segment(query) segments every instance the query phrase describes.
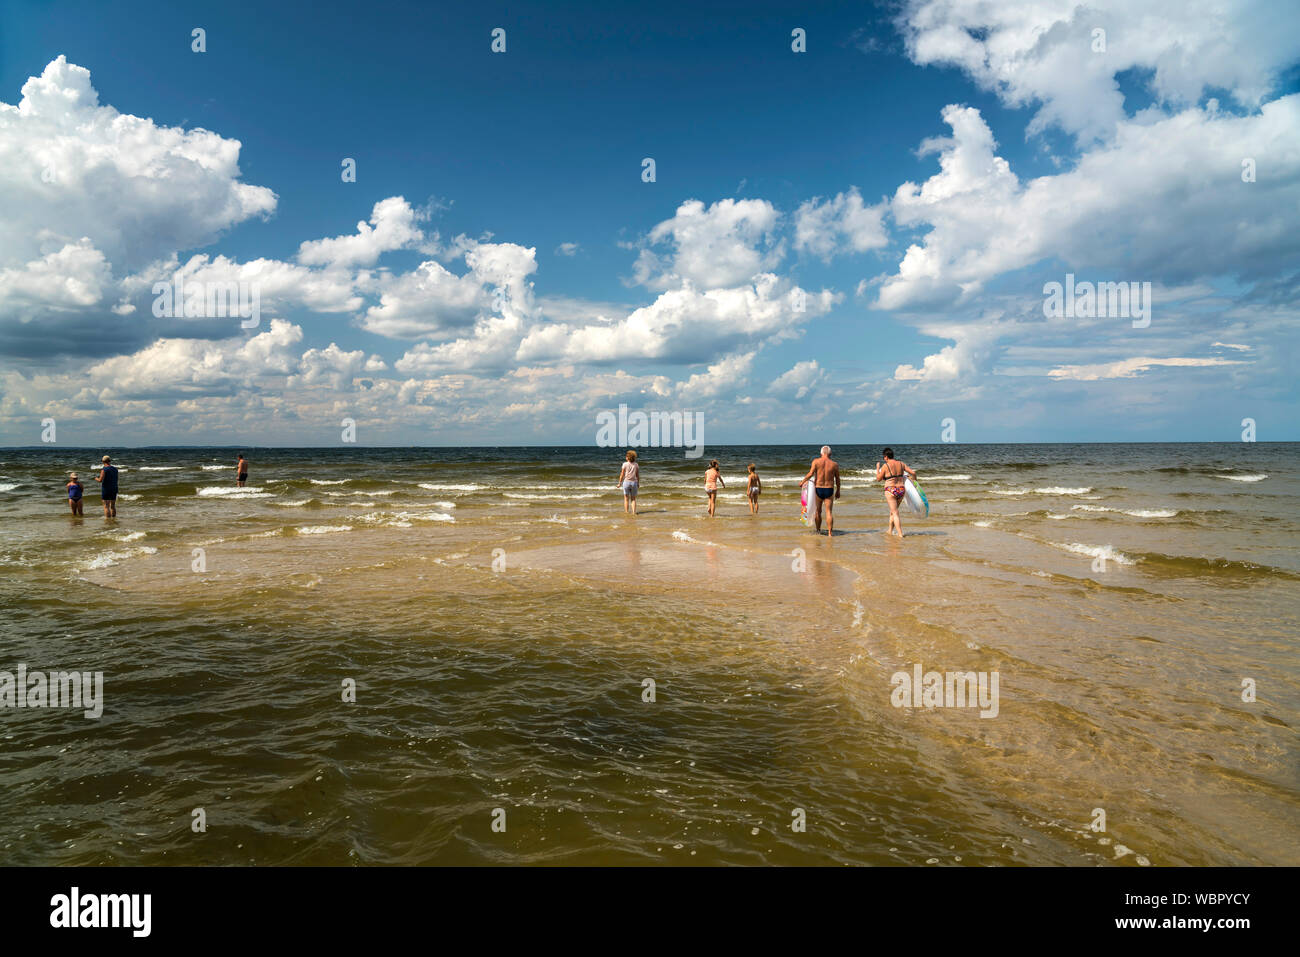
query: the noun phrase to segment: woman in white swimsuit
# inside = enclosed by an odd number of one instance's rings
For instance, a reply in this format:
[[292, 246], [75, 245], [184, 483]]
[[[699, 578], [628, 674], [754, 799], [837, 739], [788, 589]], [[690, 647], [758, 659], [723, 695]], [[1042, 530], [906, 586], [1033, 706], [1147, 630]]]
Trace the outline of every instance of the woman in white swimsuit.
[[625, 513], [636, 514], [636, 502], [639, 483], [639, 465], [637, 461], [637, 453], [630, 449], [626, 454], [626, 460], [622, 466], [618, 480], [618, 484], [624, 494], [624, 501]]

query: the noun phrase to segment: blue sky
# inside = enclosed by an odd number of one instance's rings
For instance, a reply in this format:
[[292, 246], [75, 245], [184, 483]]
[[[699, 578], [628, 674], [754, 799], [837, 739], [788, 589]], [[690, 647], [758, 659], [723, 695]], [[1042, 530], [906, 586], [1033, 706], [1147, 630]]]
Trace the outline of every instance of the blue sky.
[[[951, 417], [959, 441], [1236, 440], [1249, 416], [1263, 439], [1298, 439], [1294, 374], [1300, 202], [1300, 17], [1292, 3], [1215, 0], [1085, 5], [1013, 0], [992, 10], [965, 0], [909, 0], [899, 4], [555, 5], [544, 11], [498, 5], [286, 4], [0, 4], [0, 190], [11, 206], [0, 227], [0, 443], [33, 445], [51, 417], [64, 444], [330, 444], [351, 416], [362, 444], [590, 444], [598, 412], [625, 403], [634, 408], [703, 411], [708, 442], [930, 442]], [[229, 317], [154, 317], [154, 285], [182, 267], [197, 282], [245, 281], [260, 290], [260, 320], [251, 330]], [[1138, 329], [1126, 316], [1045, 318], [1043, 285], [1076, 279], [1151, 285], [1151, 323]], [[340, 180], [343, 158], [357, 160], [356, 183]], [[506, 30], [506, 52], [489, 50], [494, 27]], [[807, 53], [791, 50], [793, 28], [806, 30]], [[642, 158], [655, 158], [656, 182], [642, 182]], [[193, 28], [206, 30], [206, 52], [191, 50]]]

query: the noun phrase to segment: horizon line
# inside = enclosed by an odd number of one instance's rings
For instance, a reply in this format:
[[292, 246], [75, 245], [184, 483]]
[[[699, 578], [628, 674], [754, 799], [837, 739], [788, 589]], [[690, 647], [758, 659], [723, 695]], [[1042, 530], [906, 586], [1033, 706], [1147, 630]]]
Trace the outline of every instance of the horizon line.
[[[647, 451], [681, 449], [687, 446], [639, 446], [630, 444], [610, 446], [545, 444], [541, 445], [369, 445], [340, 443], [333, 445], [222, 445], [209, 444], [189, 445], [49, 445], [0, 446], [0, 451], [71, 450], [112, 448], [131, 451], [212, 449], [233, 450], [253, 449], [264, 450], [322, 450], [370, 449], [374, 450], [411, 449], [445, 450], [450, 449], [560, 449], [615, 450], [627, 448]], [[1031, 441], [1001, 442], [891, 442], [899, 446], [1019, 446], [1042, 445], [1054, 446], [1077, 445], [1228, 445], [1235, 446], [1300, 444], [1300, 439], [1246, 441], [1238, 440], [1149, 440], [1131, 441], [1111, 440], [1036, 442]], [[812, 443], [754, 442], [715, 443], [706, 447], [718, 448], [739, 447], [821, 447]], [[844, 448], [885, 446], [881, 443], [843, 442], [830, 446]]]

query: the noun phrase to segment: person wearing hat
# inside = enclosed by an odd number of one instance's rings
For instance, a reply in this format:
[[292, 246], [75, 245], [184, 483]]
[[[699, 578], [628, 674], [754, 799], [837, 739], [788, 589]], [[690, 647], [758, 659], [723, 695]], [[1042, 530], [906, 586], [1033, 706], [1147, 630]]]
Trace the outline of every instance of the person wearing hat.
[[103, 504], [105, 517], [116, 517], [116, 502], [118, 491], [118, 469], [110, 463], [111, 459], [109, 455], [103, 455], [101, 469], [94, 479], [101, 485], [101, 499]]
[[66, 486], [67, 493], [72, 515], [79, 516], [83, 516], [83, 487], [79, 480], [76, 472], [70, 473], [69, 481]]

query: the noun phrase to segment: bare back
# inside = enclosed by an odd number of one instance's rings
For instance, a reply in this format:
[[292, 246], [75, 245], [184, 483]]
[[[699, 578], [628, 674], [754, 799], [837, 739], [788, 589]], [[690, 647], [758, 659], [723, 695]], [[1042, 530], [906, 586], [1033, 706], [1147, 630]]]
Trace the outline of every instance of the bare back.
[[815, 486], [821, 488], [830, 488], [837, 487], [839, 475], [837, 463], [826, 455], [812, 461], [811, 468]]

